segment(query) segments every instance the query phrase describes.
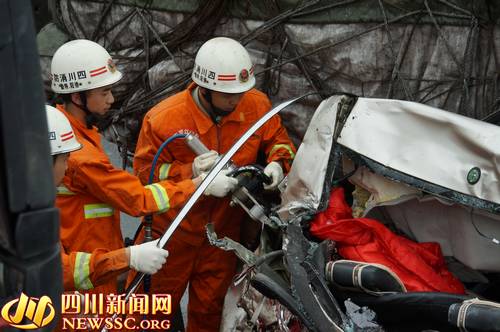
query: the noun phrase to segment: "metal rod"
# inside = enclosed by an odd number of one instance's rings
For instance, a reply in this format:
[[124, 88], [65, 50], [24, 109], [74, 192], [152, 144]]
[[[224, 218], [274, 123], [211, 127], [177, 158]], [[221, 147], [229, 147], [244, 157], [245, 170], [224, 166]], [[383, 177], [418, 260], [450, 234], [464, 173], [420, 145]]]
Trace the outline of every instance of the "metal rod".
[[[253, 134], [265, 123], [272, 117], [291, 104], [309, 95], [316, 94], [314, 93], [309, 93], [283, 103], [282, 103], [271, 110], [267, 113], [245, 132], [223, 157], [219, 160], [185, 204], [166, 231], [160, 238], [158, 245], [158, 247], [163, 248], [181, 222], [211, 182], [223, 168], [225, 165], [248, 139]], [[144, 273], [139, 273], [130, 285], [126, 291], [125, 301], [127, 301], [131, 295], [138, 287], [144, 277]]]

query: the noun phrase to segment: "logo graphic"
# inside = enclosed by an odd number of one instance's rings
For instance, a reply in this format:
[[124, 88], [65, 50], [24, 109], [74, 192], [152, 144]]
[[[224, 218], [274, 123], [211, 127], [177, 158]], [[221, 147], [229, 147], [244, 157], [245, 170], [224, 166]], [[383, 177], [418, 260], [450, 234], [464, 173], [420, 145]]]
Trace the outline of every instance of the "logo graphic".
[[[43, 296], [39, 299], [33, 297], [29, 297], [22, 292], [18, 299], [15, 299], [5, 304], [1, 311], [1, 316], [7, 323], [13, 327], [26, 330], [41, 328], [49, 324], [54, 318], [55, 314], [55, 310], [51, 300], [48, 296]], [[28, 320], [23, 324], [22, 324], [25, 317]], [[17, 308], [13, 308], [17, 303]]]
[[244, 69], [242, 69], [239, 75], [239, 78], [240, 82], [247, 82], [249, 78], [249, 74], [248, 70]]
[[[119, 331], [124, 330], [170, 330], [170, 320], [165, 316], [171, 314], [172, 302], [170, 294], [133, 294], [126, 300], [125, 295], [115, 294], [81, 294], [77, 293], [62, 294], [61, 301], [61, 320], [62, 330], [100, 330], [105, 327], [108, 330], [115, 330]], [[145, 319], [131, 316], [138, 316], [151, 315], [156, 317]], [[127, 314], [128, 318], [120, 317]]]
[[108, 70], [112, 73], [116, 72], [117, 69], [115, 64], [111, 58], [109, 58], [107, 64]]

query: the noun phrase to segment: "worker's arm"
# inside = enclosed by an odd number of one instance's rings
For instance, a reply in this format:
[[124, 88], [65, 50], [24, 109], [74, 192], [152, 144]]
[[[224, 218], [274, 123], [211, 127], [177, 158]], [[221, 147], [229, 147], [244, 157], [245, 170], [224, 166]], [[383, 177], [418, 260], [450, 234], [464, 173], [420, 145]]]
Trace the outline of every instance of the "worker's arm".
[[281, 123], [281, 118], [277, 115], [275, 115], [264, 125], [262, 131], [263, 135], [262, 146], [267, 157], [267, 162], [268, 164], [273, 161], [280, 162], [285, 172], [288, 172], [296, 153], [296, 150], [294, 145], [290, 139], [284, 127]]
[[111, 251], [104, 249], [95, 249], [92, 253], [80, 252], [75, 252], [65, 253], [61, 246], [61, 254], [63, 270], [64, 291], [79, 290], [89, 290], [106, 283], [114, 279], [119, 275], [129, 269], [129, 259], [126, 248]]
[[61, 251], [63, 270], [64, 289], [67, 291], [74, 290], [89, 290], [106, 283], [114, 279], [120, 274], [128, 270], [129, 267], [141, 273], [154, 274], [165, 264], [169, 252], [158, 246], [157, 240], [111, 251], [104, 249], [96, 249], [92, 253], [80, 252], [75, 252], [65, 253], [64, 249], [61, 244]]
[[[138, 139], [134, 156], [134, 160], [133, 164], [134, 172], [140, 179], [143, 184], [147, 183], [149, 178], [152, 162], [156, 153], [162, 144], [169, 136], [165, 137], [160, 137], [152, 129], [152, 125], [147, 114], [144, 119]], [[185, 179], [189, 179], [193, 177], [192, 167], [192, 163], [183, 163], [175, 159], [169, 154], [168, 149], [164, 149], [159, 158], [155, 167], [154, 178], [156, 181], [170, 179], [176, 181], [181, 181]]]
[[152, 213], [162, 213], [173, 207], [177, 207], [183, 204], [195, 190], [197, 184], [190, 179], [175, 183], [171, 181], [164, 181], [144, 186], [137, 177], [132, 175], [126, 171], [115, 168], [104, 153], [100, 153], [77, 164], [70, 167], [73, 173], [71, 177], [73, 182], [72, 185], [77, 188], [81, 187], [84, 191], [92, 193], [95, 197], [121, 211], [133, 216], [140, 216]]

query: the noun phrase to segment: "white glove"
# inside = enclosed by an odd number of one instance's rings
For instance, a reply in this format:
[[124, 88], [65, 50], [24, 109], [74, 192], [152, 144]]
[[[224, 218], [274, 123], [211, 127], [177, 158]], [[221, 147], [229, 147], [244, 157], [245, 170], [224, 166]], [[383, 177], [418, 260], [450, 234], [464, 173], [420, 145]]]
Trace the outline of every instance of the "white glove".
[[281, 166], [278, 162], [272, 161], [274, 162], [271, 162], [266, 166], [264, 170], [264, 174], [270, 177], [272, 181], [271, 184], [264, 184], [264, 189], [267, 190], [272, 190], [276, 189], [279, 183], [283, 180], [284, 176], [283, 171]]
[[204, 194], [208, 196], [225, 197], [227, 194], [235, 189], [238, 183], [237, 179], [232, 177], [228, 177], [227, 174], [230, 171], [226, 169], [220, 171], [214, 179], [209, 185], [205, 191]]
[[162, 266], [166, 262], [168, 255], [168, 251], [164, 249], [157, 247], [159, 239], [158, 240], [147, 242], [139, 245], [135, 245], [130, 247], [130, 267], [137, 271], [148, 274], [153, 274], [157, 272]]
[[218, 158], [218, 154], [216, 151], [212, 150], [208, 152], [200, 155], [195, 158], [192, 164], [193, 179], [197, 177], [203, 173], [209, 171], [217, 159]]

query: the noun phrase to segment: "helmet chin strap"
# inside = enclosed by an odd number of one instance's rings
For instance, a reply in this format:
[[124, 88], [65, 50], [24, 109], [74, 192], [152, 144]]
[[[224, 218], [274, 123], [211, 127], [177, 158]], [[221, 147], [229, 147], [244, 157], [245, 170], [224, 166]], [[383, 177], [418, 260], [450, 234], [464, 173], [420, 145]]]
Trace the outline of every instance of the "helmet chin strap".
[[214, 122], [214, 123], [218, 123], [219, 122], [221, 117], [225, 116], [231, 113], [232, 112], [227, 112], [217, 107], [213, 104], [212, 95], [212, 91], [208, 89], [203, 89], [204, 92], [200, 92], [206, 101], [209, 103], [210, 107], [211, 108], [206, 111], [210, 114], [209, 115]]
[[92, 113], [88, 110], [86, 93], [83, 91], [78, 93], [82, 102], [82, 105], [76, 103], [71, 100], [71, 103], [80, 109], [84, 111], [85, 115], [85, 121], [87, 129], [91, 129], [97, 122], [97, 116]]

